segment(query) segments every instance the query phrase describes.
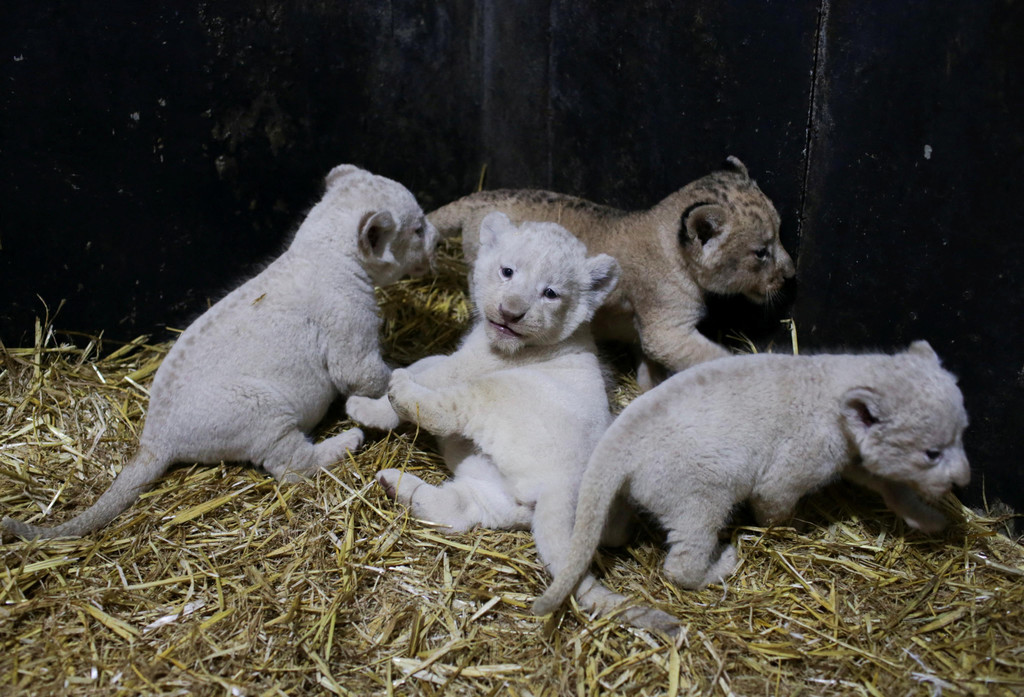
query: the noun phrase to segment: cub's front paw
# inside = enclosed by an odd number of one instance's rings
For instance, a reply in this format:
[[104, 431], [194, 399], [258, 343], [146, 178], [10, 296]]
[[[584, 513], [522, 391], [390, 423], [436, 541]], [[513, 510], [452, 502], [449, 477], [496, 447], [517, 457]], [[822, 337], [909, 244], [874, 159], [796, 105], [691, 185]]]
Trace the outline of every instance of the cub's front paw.
[[420, 386], [415, 382], [411, 373], [405, 369], [396, 369], [392, 374], [388, 392], [388, 399], [393, 410], [401, 420], [416, 421], [417, 403], [416, 397]]

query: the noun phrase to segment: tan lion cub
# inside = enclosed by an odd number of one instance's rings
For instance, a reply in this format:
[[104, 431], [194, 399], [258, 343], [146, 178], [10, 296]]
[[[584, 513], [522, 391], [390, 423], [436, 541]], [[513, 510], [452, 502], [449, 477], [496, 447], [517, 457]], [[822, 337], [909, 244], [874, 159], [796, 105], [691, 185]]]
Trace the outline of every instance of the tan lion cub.
[[763, 354], [717, 360], [677, 375], [632, 402], [611, 426], [594, 451], [582, 481], [570, 554], [557, 578], [533, 606], [536, 613], [546, 614], [557, 608], [584, 575], [596, 550], [610, 503], [620, 491], [655, 516], [667, 530], [668, 551], [664, 566], [666, 575], [679, 586], [694, 589], [719, 580], [733, 572], [738, 556], [731, 545], [715, 560], [717, 535], [736, 504], [749, 500], [759, 523], [767, 525], [786, 519], [799, 499], [841, 475], [881, 493], [887, 505], [915, 528], [933, 533], [945, 525], [943, 516], [917, 498], [937, 499], [954, 485], [965, 486], [971, 476], [961, 437], [968, 421], [958, 386], [927, 343], [919, 340], [897, 355], [823, 355], [806, 357]]
[[[645, 357], [675, 373], [700, 362], [728, 355], [727, 350], [699, 333], [696, 328], [705, 313], [704, 293], [741, 294], [760, 304], [772, 297], [795, 272], [793, 263], [779, 240], [779, 217], [770, 200], [763, 194], [740, 160], [730, 156], [725, 169], [692, 182], [648, 210], [628, 212], [555, 193], [530, 190], [501, 190], [473, 193], [428, 214], [442, 236], [462, 235], [466, 258], [472, 260], [476, 253], [479, 222], [491, 211], [505, 212], [513, 221], [540, 220], [560, 223], [586, 244], [591, 253], [605, 253], [617, 259], [622, 269], [620, 282], [592, 321], [596, 340], [640, 341]], [[642, 374], [651, 375], [661, 371], [648, 364]]]
[[378, 314], [373, 285], [393, 283], [407, 273], [421, 274], [430, 269], [438, 237], [411, 193], [400, 184], [349, 165], [340, 165], [327, 174], [325, 196], [309, 213], [288, 249], [263, 271], [223, 298], [188, 327], [172, 347], [155, 376], [150, 391], [150, 404], [138, 451], [94, 505], [70, 521], [53, 528], [43, 528], [4, 518], [2, 527], [24, 537], [81, 536], [104, 525], [121, 513], [174, 462], [249, 461], [261, 465], [278, 480], [292, 480], [333, 464], [361, 445], [363, 434], [355, 428], [314, 445], [307, 436], [338, 394], [383, 394], [391, 372], [380, 356]]
[[[453, 355], [429, 357], [392, 374], [388, 400], [350, 397], [346, 404], [349, 416], [366, 425], [390, 429], [405, 419], [437, 436], [452, 478], [441, 486], [432, 486], [413, 474], [386, 468], [377, 477], [391, 497], [408, 506], [417, 517], [457, 533], [479, 526], [503, 529], [532, 529], [540, 559], [557, 575], [567, 554], [574, 516], [577, 487], [589, 454], [611, 420], [603, 377], [587, 322], [616, 284], [619, 270], [615, 260], [603, 254], [587, 258], [585, 245], [554, 223], [525, 223], [517, 228], [501, 213], [487, 215], [480, 228], [480, 251], [470, 279], [478, 321]], [[582, 606], [602, 612], [617, 609], [626, 599], [587, 579], [577, 592]], [[649, 608], [635, 607], [624, 610], [626, 621], [671, 632], [676, 619]]]

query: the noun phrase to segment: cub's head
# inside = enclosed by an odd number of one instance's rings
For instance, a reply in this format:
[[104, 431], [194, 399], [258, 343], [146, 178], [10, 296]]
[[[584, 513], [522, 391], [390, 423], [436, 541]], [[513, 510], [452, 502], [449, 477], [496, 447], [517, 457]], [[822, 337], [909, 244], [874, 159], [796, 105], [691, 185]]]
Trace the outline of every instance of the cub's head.
[[473, 271], [471, 288], [477, 314], [484, 323], [491, 345], [507, 354], [529, 345], [553, 345], [571, 336], [580, 325], [590, 320], [619, 280], [619, 266], [614, 258], [603, 254], [587, 258], [586, 246], [559, 224], [543, 222], [525, 222], [518, 226], [513, 225], [505, 214], [496, 212], [484, 217], [480, 227], [480, 249]]
[[926, 341], [916, 341], [905, 352], [897, 355], [865, 385], [848, 390], [843, 396], [841, 405], [844, 428], [858, 450], [865, 469], [879, 477], [908, 484], [927, 499], [937, 499], [950, 490], [952, 485], [965, 486], [969, 483], [970, 469], [963, 445], [963, 434], [968, 421], [961, 393], [953, 376], [941, 367], [937, 356]]
[[309, 232], [321, 236], [320, 245], [329, 250], [351, 231], [354, 223], [356, 232], [356, 254], [361, 264], [376, 285], [389, 285], [406, 275], [421, 276], [433, 267], [439, 235], [433, 225], [428, 222], [411, 192], [399, 183], [351, 165], [339, 165], [331, 170], [326, 179], [326, 191], [321, 201], [311, 212], [307, 220], [317, 222]]
[[681, 191], [678, 203], [685, 206], [679, 216], [678, 239], [686, 262], [697, 282], [704, 290], [721, 294], [741, 294], [756, 302], [766, 302], [781, 290], [785, 281], [795, 275], [795, 265], [779, 240], [780, 218], [772, 203], [760, 190], [741, 161], [733, 156], [727, 159], [727, 169], [713, 173], [694, 182]]

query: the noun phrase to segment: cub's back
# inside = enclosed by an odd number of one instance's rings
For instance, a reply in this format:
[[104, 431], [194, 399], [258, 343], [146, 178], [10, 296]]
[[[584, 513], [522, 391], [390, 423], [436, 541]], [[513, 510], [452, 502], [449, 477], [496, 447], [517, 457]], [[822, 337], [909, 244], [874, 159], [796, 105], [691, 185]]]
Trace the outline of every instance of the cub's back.
[[528, 190], [500, 189], [470, 194], [434, 211], [426, 216], [444, 238], [462, 234], [464, 254], [469, 262], [475, 259], [479, 245], [478, 232], [481, 220], [489, 213], [496, 211], [504, 213], [516, 224], [530, 220], [553, 222], [560, 224], [586, 243], [592, 253], [602, 252], [600, 244], [591, 244], [615, 228], [613, 224], [629, 214], [621, 210], [591, 202], [581, 198], [542, 190]]
[[766, 354], [723, 357], [695, 366], [675, 375], [638, 398], [623, 411], [615, 425], [625, 436], [632, 430], [668, 432], [692, 427], [703, 441], [727, 443], [742, 438], [768, 439], [795, 436], [801, 431], [816, 426], [828, 401], [828, 387], [822, 378], [821, 361], [814, 357]]

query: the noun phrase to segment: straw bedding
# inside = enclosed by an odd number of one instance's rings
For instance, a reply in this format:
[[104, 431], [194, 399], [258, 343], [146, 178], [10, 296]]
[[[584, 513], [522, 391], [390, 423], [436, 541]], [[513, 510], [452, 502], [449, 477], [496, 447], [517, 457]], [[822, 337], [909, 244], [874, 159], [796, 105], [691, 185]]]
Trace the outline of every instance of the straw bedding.
[[[383, 467], [404, 467], [436, 482], [445, 475], [431, 437], [408, 428], [392, 434], [370, 433], [366, 449], [307, 483], [283, 487], [247, 464], [179, 465], [112, 525], [84, 539], [41, 543], [6, 540], [0, 550], [0, 693], [7, 695], [264, 695], [335, 694], [597, 695], [1024, 695], [1024, 552], [1000, 532], [1006, 519], [972, 512], [950, 497], [943, 505], [955, 522], [943, 536], [931, 538], [910, 531], [871, 494], [840, 484], [812, 497], [800, 508], [795, 527], [756, 528], [741, 514], [730, 531], [744, 562], [727, 584], [695, 592], [677, 590], [663, 580], [657, 534], [641, 534], [631, 546], [602, 555], [603, 579], [617, 589], [673, 612], [686, 622], [678, 641], [580, 615], [574, 606], [546, 620], [529, 614], [529, 603], [547, 584], [528, 533], [481, 530], [450, 538], [411, 519], [374, 484], [373, 474]], [[4, 515], [55, 523], [93, 503], [131, 453], [147, 408], [146, 386], [168, 347], [141, 339], [126, 345], [80, 338], [74, 346], [41, 321], [33, 347], [0, 349], [0, 499]], [[438, 278], [403, 283], [381, 294], [387, 354], [397, 364], [451, 348], [470, 321], [458, 254], [448, 246]], [[636, 392], [629, 376], [622, 375], [614, 398], [621, 408]], [[319, 437], [350, 425], [338, 409], [327, 417]]]

